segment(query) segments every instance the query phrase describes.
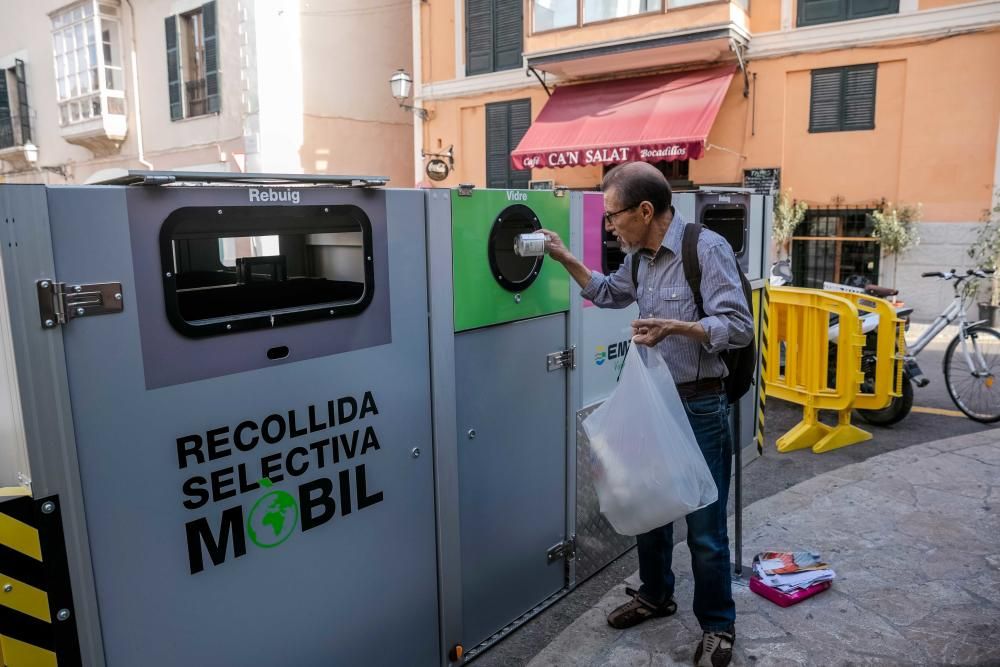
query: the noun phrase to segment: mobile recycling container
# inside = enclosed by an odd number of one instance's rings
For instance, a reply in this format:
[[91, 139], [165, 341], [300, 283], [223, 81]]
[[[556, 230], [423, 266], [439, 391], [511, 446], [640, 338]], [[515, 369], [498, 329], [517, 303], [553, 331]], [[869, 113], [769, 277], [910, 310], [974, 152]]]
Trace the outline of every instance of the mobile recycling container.
[[[603, 231], [601, 194], [548, 191], [382, 189], [384, 178], [136, 172], [107, 186], [0, 186], [0, 580], [0, 652], [32, 665], [325, 664], [448, 665], [475, 657], [623, 552], [633, 541], [615, 534], [599, 513], [582, 420], [614, 390], [637, 309], [604, 310], [582, 301], [565, 270], [547, 257], [521, 257], [513, 251], [518, 234], [554, 229], [591, 269], [612, 273], [623, 260], [614, 240]], [[676, 209], [729, 238], [758, 291], [765, 275], [771, 199], [736, 191], [675, 194]], [[741, 443], [751, 442], [757, 420], [743, 418]], [[744, 416], [756, 414], [754, 390], [742, 402]]]
[[515, 237], [546, 227], [569, 239], [569, 198], [564, 191], [515, 191], [462, 188], [428, 191], [428, 240], [430, 247], [431, 348], [441, 550], [443, 638], [449, 654], [462, 645], [470, 657], [484, 649], [504, 631], [529, 617], [566, 588], [568, 556], [567, 511], [568, 408], [567, 377], [573, 358], [568, 346], [569, 277], [564, 268], [545, 256], [521, 257], [514, 252]]
[[441, 664], [427, 316], [427, 265], [423, 193], [372, 188], [383, 180], [319, 177], [204, 186], [225, 177], [163, 172], [132, 176], [119, 185], [71, 187], [0, 186], [2, 261], [2, 460], [0, 464], [0, 576], [8, 593], [0, 595], [0, 648], [5, 658], [26, 665], [400, 665]]

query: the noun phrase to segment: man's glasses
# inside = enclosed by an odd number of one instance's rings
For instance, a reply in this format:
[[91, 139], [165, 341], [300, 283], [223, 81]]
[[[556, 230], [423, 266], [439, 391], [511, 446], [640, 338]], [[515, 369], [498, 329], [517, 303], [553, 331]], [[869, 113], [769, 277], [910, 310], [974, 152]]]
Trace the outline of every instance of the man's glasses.
[[603, 218], [605, 225], [611, 225], [614, 217], [620, 214], [636, 208], [640, 205], [636, 204], [614, 212], [609, 212], [605, 211]]

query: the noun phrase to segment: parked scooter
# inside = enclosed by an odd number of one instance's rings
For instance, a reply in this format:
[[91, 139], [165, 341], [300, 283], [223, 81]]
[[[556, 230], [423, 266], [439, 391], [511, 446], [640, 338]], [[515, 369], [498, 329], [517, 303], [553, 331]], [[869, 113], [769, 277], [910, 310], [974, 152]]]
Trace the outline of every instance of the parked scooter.
[[[854, 410], [858, 416], [872, 425], [889, 426], [901, 421], [911, 411], [914, 395], [913, 384], [922, 387], [929, 383], [913, 359], [904, 362], [901, 395], [892, 399], [887, 407], [877, 410]], [[873, 312], [860, 313], [861, 331], [867, 338], [862, 353], [861, 367], [864, 374], [861, 391], [870, 394], [874, 389], [874, 377], [877, 357], [876, 344], [876, 333], [880, 319], [878, 314]], [[850, 284], [824, 283], [824, 290], [856, 293], [886, 299], [897, 296], [898, 290], [870, 284], [861, 277], [847, 282]], [[830, 381], [834, 382], [836, 351], [840, 329], [837, 316], [831, 316], [830, 326], [828, 330]], [[772, 265], [769, 283], [773, 286], [790, 285], [792, 278], [789, 260], [782, 260]], [[898, 317], [904, 320], [904, 326], [908, 331], [912, 309], [901, 305], [895, 308]]]

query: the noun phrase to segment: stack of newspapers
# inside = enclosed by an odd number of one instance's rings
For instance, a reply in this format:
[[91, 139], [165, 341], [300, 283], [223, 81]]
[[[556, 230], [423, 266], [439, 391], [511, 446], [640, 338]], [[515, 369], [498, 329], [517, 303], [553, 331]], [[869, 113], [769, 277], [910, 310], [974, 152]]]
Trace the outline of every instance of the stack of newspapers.
[[821, 561], [820, 554], [806, 551], [796, 552], [767, 552], [756, 554], [753, 563], [753, 570], [755, 578], [768, 587], [786, 594], [808, 589], [819, 584], [832, 581], [835, 577], [834, 571], [825, 563]]

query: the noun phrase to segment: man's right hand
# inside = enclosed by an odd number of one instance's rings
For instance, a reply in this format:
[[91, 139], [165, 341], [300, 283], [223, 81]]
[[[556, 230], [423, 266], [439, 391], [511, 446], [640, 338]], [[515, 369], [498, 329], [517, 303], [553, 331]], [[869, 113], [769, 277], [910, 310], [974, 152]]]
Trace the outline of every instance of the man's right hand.
[[590, 282], [592, 278], [590, 270], [569, 251], [558, 234], [546, 229], [540, 229], [540, 233], [544, 234], [546, 239], [546, 253], [554, 260], [562, 264], [574, 280], [581, 288], [585, 288]]
[[545, 229], [541, 229], [540, 233], [544, 234], [546, 239], [545, 248], [547, 254], [553, 259], [564, 264], [574, 257], [566, 247], [558, 234], [552, 231]]

